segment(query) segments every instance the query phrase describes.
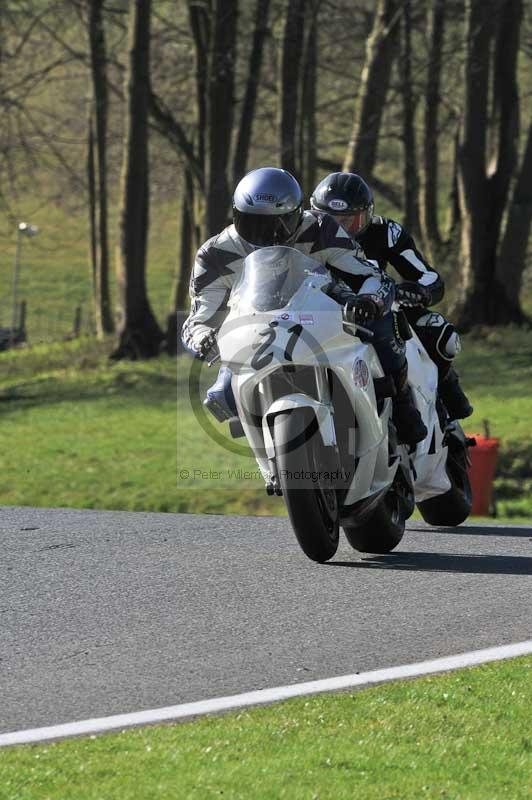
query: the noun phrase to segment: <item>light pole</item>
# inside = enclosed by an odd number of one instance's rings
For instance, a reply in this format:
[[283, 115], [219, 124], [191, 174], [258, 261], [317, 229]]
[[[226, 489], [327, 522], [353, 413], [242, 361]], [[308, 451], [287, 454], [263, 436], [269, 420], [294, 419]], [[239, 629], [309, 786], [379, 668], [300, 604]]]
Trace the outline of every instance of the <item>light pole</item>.
[[10, 338], [10, 347], [13, 346], [16, 333], [17, 319], [17, 299], [20, 265], [21, 237], [24, 235], [32, 237], [38, 234], [39, 230], [37, 226], [24, 222], [20, 222], [17, 227], [17, 234], [13, 278], [12, 307]]

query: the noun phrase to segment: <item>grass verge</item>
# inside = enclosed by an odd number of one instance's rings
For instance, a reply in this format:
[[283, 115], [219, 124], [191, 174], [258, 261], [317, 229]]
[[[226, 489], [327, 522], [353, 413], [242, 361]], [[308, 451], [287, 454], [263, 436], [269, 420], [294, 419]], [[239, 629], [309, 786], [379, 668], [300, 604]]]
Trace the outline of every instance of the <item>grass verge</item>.
[[[25, 237], [21, 243], [18, 299], [27, 302], [27, 315], [26, 326], [28, 339], [32, 344], [61, 341], [72, 332], [76, 307], [82, 309], [82, 330], [86, 332], [93, 328], [92, 278], [89, 264], [88, 223], [86, 214], [78, 209], [67, 210], [51, 203], [36, 207], [36, 197], [28, 196], [24, 201], [20, 200], [19, 219], [25, 219], [39, 226], [39, 235], [29, 240]], [[160, 324], [164, 327], [170, 303], [172, 283], [175, 272], [178, 237], [178, 206], [174, 203], [153, 205], [149, 235], [147, 279], [150, 302]], [[11, 297], [16, 243], [15, 224], [7, 221], [0, 210], [0, 326], [10, 327], [11, 321]], [[116, 300], [116, 287], [113, 273], [114, 256], [118, 233], [118, 208], [112, 204], [109, 221], [111, 264], [110, 287], [113, 306]]]
[[495, 487], [495, 494], [498, 517], [509, 518], [531, 519], [532, 515], [532, 437], [529, 418], [530, 398], [532, 391], [532, 332], [509, 327], [502, 329], [481, 329], [464, 338], [463, 349], [457, 364], [464, 385], [470, 396], [475, 409], [473, 416], [464, 421], [464, 429], [470, 433], [484, 433], [484, 421], [488, 422], [491, 435], [500, 439], [500, 447]]
[[[106, 359], [112, 344], [85, 339], [0, 354], [0, 449], [3, 456], [3, 504], [192, 512], [273, 514], [285, 512], [280, 499], [266, 497], [254, 460], [241, 440], [231, 442], [227, 429], [206, 415], [202, 417], [221, 440], [216, 443], [198, 422], [189, 398], [190, 359], [184, 356], [176, 360], [163, 357], [149, 362], [113, 363]], [[523, 519], [532, 516], [532, 446], [528, 416], [529, 397], [532, 392], [532, 335], [506, 328], [503, 332], [481, 332], [466, 338], [459, 371], [475, 406], [475, 414], [465, 425], [467, 432], [483, 432], [483, 420], [489, 419], [491, 434], [501, 439], [500, 473], [496, 484], [499, 516]], [[202, 390], [216, 379], [216, 370], [204, 370], [200, 380]]]
[[[3, 455], [2, 504], [135, 510], [246, 513], [273, 513], [282, 506], [280, 500], [268, 503], [261, 480], [256, 476], [256, 464], [249, 454], [239, 457], [214, 444], [195, 419], [188, 397], [188, 359], [181, 359], [176, 373], [176, 360], [164, 357], [149, 362], [113, 363], [106, 358], [112, 344], [83, 340], [64, 344], [48, 345], [0, 355], [0, 451]], [[213, 382], [215, 376], [208, 374], [203, 383]]]
[[350, 800], [356, 796], [369, 800], [443, 800], [519, 800], [531, 797], [532, 743], [530, 724], [532, 658], [528, 657], [417, 680], [390, 684], [357, 692], [301, 698], [277, 705], [174, 725], [141, 729], [44, 745], [18, 747], [0, 752], [1, 800], [36, 800], [54, 798], [137, 800], [141, 798], [231, 799]]

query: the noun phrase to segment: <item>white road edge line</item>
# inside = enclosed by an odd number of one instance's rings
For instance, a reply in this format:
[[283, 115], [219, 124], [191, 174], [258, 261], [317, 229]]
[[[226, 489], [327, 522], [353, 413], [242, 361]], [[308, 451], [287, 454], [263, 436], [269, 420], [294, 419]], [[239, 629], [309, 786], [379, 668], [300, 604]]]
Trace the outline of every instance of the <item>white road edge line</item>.
[[77, 721], [57, 725], [0, 734], [0, 746], [6, 746], [39, 742], [66, 737], [93, 734], [135, 726], [176, 720], [245, 707], [271, 703], [296, 697], [345, 689], [459, 669], [532, 653], [532, 639], [523, 642], [479, 650], [417, 663], [354, 674], [248, 692], [241, 694], [142, 711]]

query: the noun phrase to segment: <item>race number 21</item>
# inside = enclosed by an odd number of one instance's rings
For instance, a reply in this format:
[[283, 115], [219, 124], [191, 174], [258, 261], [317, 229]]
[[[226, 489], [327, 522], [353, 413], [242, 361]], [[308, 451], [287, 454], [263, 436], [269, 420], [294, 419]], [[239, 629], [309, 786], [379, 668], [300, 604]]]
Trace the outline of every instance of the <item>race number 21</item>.
[[[251, 346], [256, 351], [251, 361], [251, 366], [257, 370], [261, 370], [270, 364], [274, 356], [273, 347], [276, 338], [278, 322], [273, 320], [266, 329], [258, 333], [260, 339]], [[303, 329], [300, 324], [296, 324], [288, 329], [289, 337], [283, 355], [284, 360], [292, 362], [293, 352], [297, 341]]]

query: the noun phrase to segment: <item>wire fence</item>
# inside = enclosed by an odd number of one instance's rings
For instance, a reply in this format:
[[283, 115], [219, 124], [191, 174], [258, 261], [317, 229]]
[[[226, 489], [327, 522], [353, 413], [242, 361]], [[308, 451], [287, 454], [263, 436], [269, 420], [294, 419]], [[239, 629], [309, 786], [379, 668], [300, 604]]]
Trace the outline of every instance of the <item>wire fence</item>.
[[67, 341], [84, 336], [95, 335], [96, 331], [92, 303], [86, 303], [77, 304], [67, 308], [51, 310], [45, 306], [40, 306], [31, 301], [23, 299], [16, 302], [16, 310], [14, 314], [12, 302], [9, 306], [9, 313], [6, 312], [7, 303], [3, 303], [0, 318], [0, 350], [4, 350], [14, 346], [30, 346]]
[[29, 344], [49, 343], [77, 338], [82, 335], [91, 335], [96, 333], [92, 308], [91, 304], [86, 303], [72, 306], [71, 311], [52, 315], [44, 309], [35, 309], [32, 314], [30, 308], [27, 316], [26, 333]]

